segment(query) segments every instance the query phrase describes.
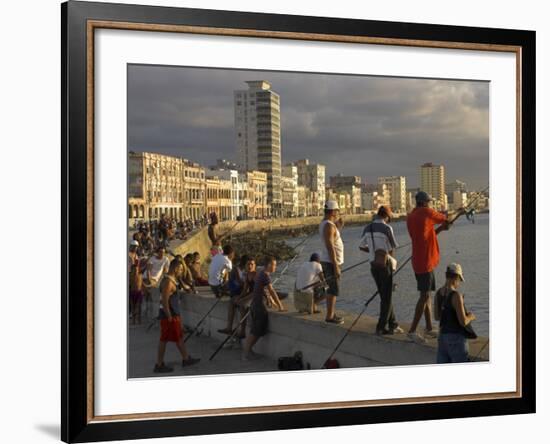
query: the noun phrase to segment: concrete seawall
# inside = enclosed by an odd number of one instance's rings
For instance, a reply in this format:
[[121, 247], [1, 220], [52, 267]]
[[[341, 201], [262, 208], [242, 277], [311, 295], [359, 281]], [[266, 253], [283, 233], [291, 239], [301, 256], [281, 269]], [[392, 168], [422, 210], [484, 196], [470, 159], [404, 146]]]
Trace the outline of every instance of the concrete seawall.
[[[321, 215], [309, 217], [288, 218], [265, 220], [244, 220], [237, 223], [236, 221], [226, 221], [219, 223], [219, 231], [222, 235], [230, 231], [234, 235], [241, 235], [247, 233], [257, 233], [266, 232], [281, 233], [295, 229], [311, 227], [317, 227], [322, 219]], [[172, 241], [170, 244], [171, 251], [175, 253], [184, 255], [191, 252], [199, 252], [203, 258], [208, 257], [211, 245], [207, 232], [207, 226], [197, 232], [187, 240], [183, 241]], [[359, 214], [357, 215], [349, 215], [343, 216], [345, 223], [351, 225], [368, 223], [373, 217], [369, 214]]]
[[[259, 341], [255, 348], [258, 353], [273, 359], [283, 356], [291, 356], [297, 351], [302, 351], [305, 363], [309, 363], [312, 369], [319, 369], [342, 337], [357, 315], [353, 313], [338, 312], [344, 315], [345, 321], [344, 325], [333, 325], [325, 323], [323, 314], [305, 315], [295, 312], [292, 301], [284, 301], [290, 312], [283, 313], [269, 312], [269, 333]], [[403, 334], [382, 337], [375, 335], [376, 319], [363, 315], [346, 339], [335, 356], [341, 367], [352, 367], [431, 364], [436, 362], [437, 339], [430, 339], [427, 344], [417, 344], [412, 342]], [[199, 294], [183, 296], [182, 308], [185, 325], [195, 326], [217, 300], [207, 288], [201, 288]], [[222, 299], [200, 327], [203, 336], [208, 336], [221, 342], [226, 337], [216, 331], [226, 327], [228, 302]], [[479, 361], [487, 361], [489, 357], [489, 346], [485, 347], [477, 357], [477, 355], [487, 342], [486, 338], [481, 337], [469, 343], [471, 357]], [[224, 350], [214, 359], [223, 361]], [[402, 323], [402, 327], [406, 330], [409, 326]]]

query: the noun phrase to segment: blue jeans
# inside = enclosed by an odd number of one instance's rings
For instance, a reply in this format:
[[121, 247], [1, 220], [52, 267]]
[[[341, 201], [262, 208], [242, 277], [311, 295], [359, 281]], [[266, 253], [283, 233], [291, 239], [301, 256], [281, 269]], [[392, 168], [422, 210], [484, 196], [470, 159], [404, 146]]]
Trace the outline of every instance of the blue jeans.
[[454, 363], [467, 362], [469, 361], [468, 354], [468, 346], [466, 338], [463, 334], [455, 333], [444, 333], [439, 335], [438, 342], [437, 359], [437, 363]]

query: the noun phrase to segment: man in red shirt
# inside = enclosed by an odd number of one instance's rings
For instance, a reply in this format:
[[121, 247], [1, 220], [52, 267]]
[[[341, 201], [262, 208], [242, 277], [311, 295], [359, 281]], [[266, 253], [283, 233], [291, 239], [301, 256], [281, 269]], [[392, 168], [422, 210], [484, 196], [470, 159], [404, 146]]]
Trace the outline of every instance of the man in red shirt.
[[[416, 306], [414, 318], [408, 333], [409, 338], [416, 342], [422, 343], [426, 341], [424, 337], [419, 335], [416, 330], [422, 316], [424, 313], [426, 324], [425, 335], [433, 338], [438, 336], [433, 330], [431, 306], [431, 292], [436, 290], [435, 277], [433, 271], [440, 262], [439, 246], [436, 235], [441, 231], [449, 229], [450, 225], [446, 214], [440, 213], [429, 206], [432, 199], [425, 191], [419, 191], [416, 195], [416, 208], [407, 216], [407, 228], [412, 241], [412, 265], [417, 281], [417, 286], [420, 296]], [[436, 230], [435, 225], [439, 225]]]

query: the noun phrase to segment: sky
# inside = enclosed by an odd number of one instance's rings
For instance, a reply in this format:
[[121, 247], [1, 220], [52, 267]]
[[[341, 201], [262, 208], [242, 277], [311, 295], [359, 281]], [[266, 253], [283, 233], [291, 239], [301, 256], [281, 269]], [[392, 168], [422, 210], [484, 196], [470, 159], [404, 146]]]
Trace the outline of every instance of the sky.
[[489, 82], [402, 78], [328, 74], [242, 70], [144, 65], [128, 65], [128, 149], [134, 151], [148, 151], [180, 156], [207, 166], [214, 165], [219, 157], [236, 162], [233, 98], [234, 90], [247, 89], [246, 80], [268, 80], [281, 98], [281, 145], [283, 165], [295, 160], [309, 158], [311, 162], [327, 165], [327, 177], [338, 174], [361, 176], [368, 183], [376, 183], [377, 177], [392, 175], [407, 176], [407, 187], [418, 187], [420, 165], [427, 162], [445, 165], [447, 183], [457, 179], [465, 181], [470, 190], [485, 188], [489, 179]]

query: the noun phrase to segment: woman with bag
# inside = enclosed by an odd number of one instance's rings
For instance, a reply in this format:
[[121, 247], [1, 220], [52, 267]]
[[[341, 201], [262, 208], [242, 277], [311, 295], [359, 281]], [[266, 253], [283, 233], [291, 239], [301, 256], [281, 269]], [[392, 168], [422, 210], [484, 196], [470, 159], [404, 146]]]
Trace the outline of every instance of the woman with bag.
[[456, 263], [451, 263], [446, 270], [446, 284], [437, 291], [435, 301], [435, 317], [440, 323], [438, 342], [437, 359], [437, 363], [457, 363], [469, 361], [469, 355], [467, 339], [476, 337], [470, 324], [476, 318], [474, 314], [467, 311], [465, 307], [463, 295], [456, 290], [464, 280], [461, 265]]

